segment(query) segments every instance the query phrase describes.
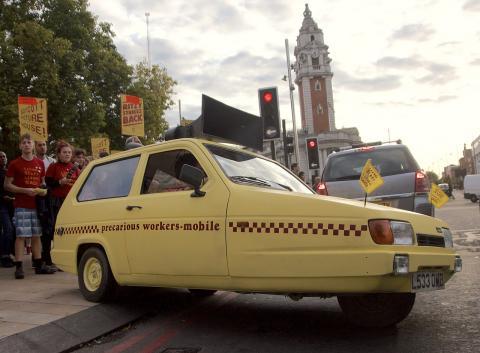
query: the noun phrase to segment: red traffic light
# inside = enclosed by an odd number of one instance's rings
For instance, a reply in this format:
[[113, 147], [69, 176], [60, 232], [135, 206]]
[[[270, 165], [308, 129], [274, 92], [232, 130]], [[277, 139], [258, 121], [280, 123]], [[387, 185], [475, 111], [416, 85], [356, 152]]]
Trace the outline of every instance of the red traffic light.
[[308, 148], [312, 148], [312, 149], [316, 147], [317, 145], [317, 141], [315, 140], [309, 140], [307, 144]]
[[269, 103], [271, 102], [273, 98], [273, 94], [272, 93], [267, 91], [263, 93], [263, 100], [265, 103]]

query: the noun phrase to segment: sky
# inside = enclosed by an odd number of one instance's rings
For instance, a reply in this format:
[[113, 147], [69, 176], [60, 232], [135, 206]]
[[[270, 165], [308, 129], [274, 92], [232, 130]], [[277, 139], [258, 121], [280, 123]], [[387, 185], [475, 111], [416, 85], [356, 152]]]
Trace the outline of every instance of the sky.
[[[333, 77], [333, 92], [336, 127], [357, 127], [363, 142], [401, 139], [409, 148], [421, 167], [441, 175], [444, 166], [458, 163], [465, 143], [470, 149], [472, 141], [480, 135], [480, 117], [478, 106], [480, 99], [480, 0], [409, 0], [395, 1], [373, 0], [317, 0], [308, 4], [313, 18], [323, 31], [325, 42], [329, 47]], [[145, 13], [149, 11], [151, 62], [164, 67], [177, 82], [174, 101], [181, 100], [182, 114], [186, 119], [196, 119], [200, 114], [202, 93], [258, 116], [258, 88], [278, 86], [281, 116], [291, 126], [291, 113], [288, 86], [281, 78], [287, 73], [285, 39], [289, 40], [291, 61], [295, 61], [293, 53], [305, 9], [305, 1], [279, 0], [264, 1], [254, 0], [174, 0], [90, 0], [90, 9], [100, 22], [111, 22], [116, 47], [131, 65], [147, 58], [147, 37]], [[178, 102], [165, 115], [171, 127], [179, 123]], [[301, 127], [298, 88], [294, 93], [297, 127]]]

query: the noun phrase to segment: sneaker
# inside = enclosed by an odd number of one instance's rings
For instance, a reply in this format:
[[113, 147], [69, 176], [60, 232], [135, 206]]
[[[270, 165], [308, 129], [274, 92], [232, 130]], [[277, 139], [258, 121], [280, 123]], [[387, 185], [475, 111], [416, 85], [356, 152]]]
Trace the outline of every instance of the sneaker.
[[5, 268], [10, 268], [15, 266], [15, 265], [12, 259], [8, 256], [3, 256], [2, 258], [1, 256], [0, 262], [1, 266]]

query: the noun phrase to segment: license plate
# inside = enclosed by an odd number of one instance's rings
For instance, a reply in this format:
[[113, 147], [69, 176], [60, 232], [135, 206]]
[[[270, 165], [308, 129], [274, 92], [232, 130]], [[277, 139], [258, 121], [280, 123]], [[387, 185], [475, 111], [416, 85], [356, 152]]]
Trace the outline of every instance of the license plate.
[[444, 282], [444, 276], [443, 272], [439, 271], [422, 271], [413, 273], [412, 278], [412, 289], [414, 292], [423, 291], [435, 290], [440, 289], [445, 289]]

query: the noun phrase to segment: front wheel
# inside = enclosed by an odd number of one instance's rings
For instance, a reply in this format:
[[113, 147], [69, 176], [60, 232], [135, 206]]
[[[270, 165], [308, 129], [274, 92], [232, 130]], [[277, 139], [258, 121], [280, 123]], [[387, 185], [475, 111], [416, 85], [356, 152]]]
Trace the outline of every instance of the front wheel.
[[470, 198], [471, 202], [475, 203], [479, 200], [478, 199], [476, 195], [472, 195]]
[[100, 249], [96, 247], [91, 247], [85, 251], [81, 258], [78, 269], [78, 280], [81, 293], [88, 300], [94, 302], [101, 302], [110, 299], [113, 295], [118, 285], [114, 278], [109, 265], [108, 260], [104, 252]]
[[415, 300], [415, 293], [376, 293], [350, 296], [338, 296], [338, 301], [343, 312], [351, 323], [363, 327], [374, 327], [378, 328], [392, 326], [398, 323], [407, 317], [413, 307]]

